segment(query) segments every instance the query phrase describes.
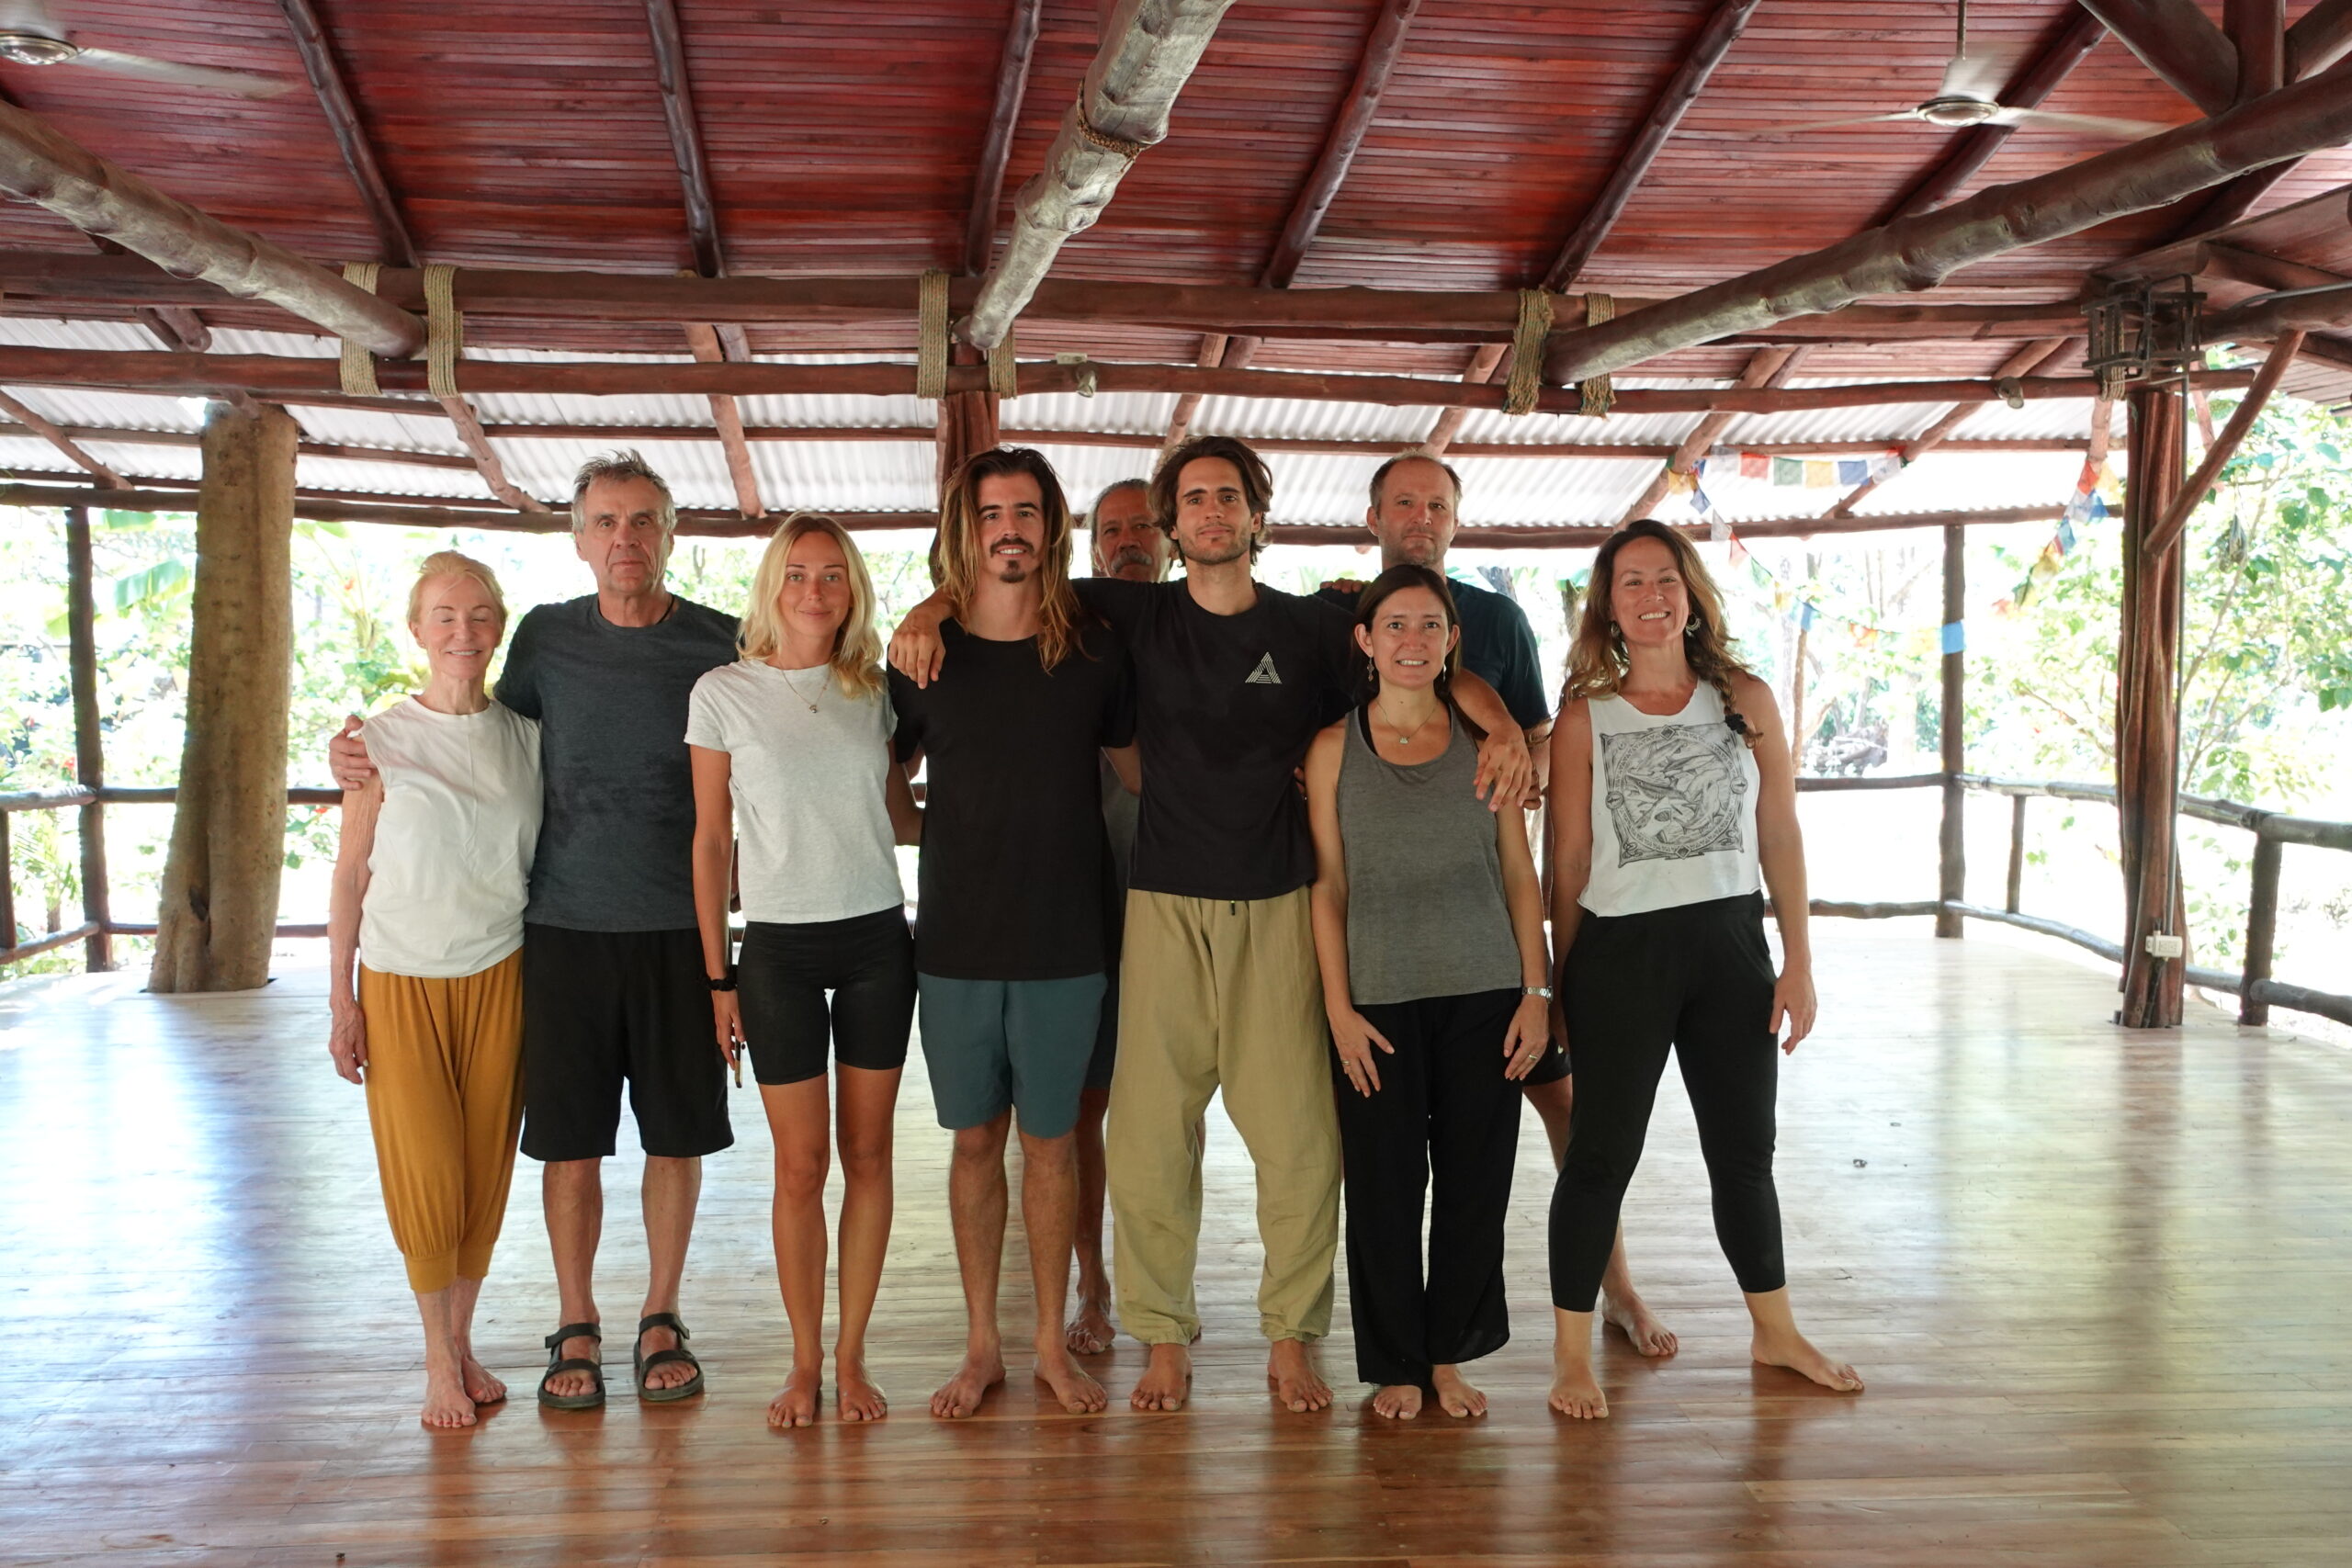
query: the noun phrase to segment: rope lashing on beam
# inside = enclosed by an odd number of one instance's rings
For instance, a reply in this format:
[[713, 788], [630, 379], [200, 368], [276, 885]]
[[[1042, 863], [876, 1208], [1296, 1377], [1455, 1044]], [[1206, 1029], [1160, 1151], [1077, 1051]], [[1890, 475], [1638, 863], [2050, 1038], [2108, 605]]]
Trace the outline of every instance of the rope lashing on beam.
[[1081, 137], [1094, 146], [1132, 163], [1152, 143], [1126, 141], [1100, 130], [1091, 122], [1087, 113], [1084, 92], [1081, 88], [1076, 104], [1077, 128]]
[[1013, 331], [1008, 330], [1003, 337], [989, 350], [987, 359], [989, 392], [1001, 400], [1017, 398], [1019, 394], [1017, 364], [1015, 358]]
[[915, 395], [921, 400], [938, 400], [946, 395], [949, 347], [948, 326], [948, 275], [942, 269], [930, 269], [922, 273], [919, 280], [919, 340]]
[[462, 316], [456, 305], [454, 296], [454, 265], [434, 263], [423, 268], [423, 289], [426, 304], [428, 389], [435, 398], [455, 398], [460, 395], [456, 378], [456, 367], [462, 346]]
[[[1604, 374], [1587, 378], [1579, 383], [1580, 412], [1585, 416], [1606, 419], [1614, 402], [1613, 383], [1610, 376]], [[1616, 310], [1613, 295], [1588, 292], [1585, 296], [1587, 327], [1614, 320]]]
[[1522, 415], [1535, 409], [1542, 391], [1542, 363], [1554, 316], [1553, 296], [1544, 289], [1534, 288], [1519, 290], [1519, 317], [1513, 341], [1503, 412], [1511, 416]]
[[[381, 397], [371, 353], [363, 344], [345, 336], [340, 341], [340, 374], [342, 391], [348, 396]], [[342, 272], [345, 281], [372, 295], [377, 293], [381, 264], [374, 262], [345, 262]]]

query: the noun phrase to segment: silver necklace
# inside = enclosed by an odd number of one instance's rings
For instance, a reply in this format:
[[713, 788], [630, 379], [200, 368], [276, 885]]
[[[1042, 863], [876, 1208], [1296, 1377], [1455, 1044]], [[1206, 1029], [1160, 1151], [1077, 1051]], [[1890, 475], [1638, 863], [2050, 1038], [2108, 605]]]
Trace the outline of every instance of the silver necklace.
[[1400, 746], [1408, 746], [1443, 705], [1440, 703], [1416, 725], [1410, 733], [1404, 732], [1388, 713], [1384, 701], [1376, 700], [1375, 704], [1384, 717], [1388, 719], [1392, 731], [1396, 732], [1396, 743]]
[[[810, 713], [815, 714], [819, 711], [818, 701], [804, 694], [794, 680], [794, 672], [788, 670], [780, 671], [796, 697], [805, 704]], [[824, 676], [830, 673], [830, 666], [820, 668], [820, 677], [816, 695], [820, 698], [824, 689]]]

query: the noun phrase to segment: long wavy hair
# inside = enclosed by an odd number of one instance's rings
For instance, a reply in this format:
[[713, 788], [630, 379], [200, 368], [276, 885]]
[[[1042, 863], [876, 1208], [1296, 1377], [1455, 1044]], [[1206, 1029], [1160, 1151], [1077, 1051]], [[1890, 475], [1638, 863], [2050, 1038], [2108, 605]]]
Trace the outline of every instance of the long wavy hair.
[[1049, 462], [1041, 453], [1026, 447], [1000, 447], [972, 455], [950, 479], [943, 496], [935, 548], [936, 577], [953, 615], [960, 621], [967, 615], [974, 592], [987, 568], [980, 524], [979, 486], [988, 479], [1025, 473], [1036, 480], [1041, 495], [1046, 534], [1038, 569], [1042, 592], [1037, 642], [1041, 665], [1049, 672], [1080, 648], [1079, 627], [1085, 617], [1069, 581], [1074, 524], [1066, 496]]
[[[1568, 658], [1564, 699], [1616, 695], [1631, 666], [1630, 656], [1612, 613], [1611, 601], [1616, 557], [1625, 546], [1638, 539], [1654, 539], [1668, 548], [1685, 587], [1690, 613], [1682, 645], [1691, 671], [1720, 695], [1727, 719], [1736, 718], [1731, 677], [1752, 672], [1736, 655], [1724, 624], [1721, 595], [1697, 550], [1685, 536], [1657, 520], [1643, 518], [1628, 524], [1609, 536], [1598, 552]], [[1733, 725], [1752, 748], [1758, 735], [1743, 724]]]
[[772, 536], [756, 570], [737, 641], [744, 659], [763, 660], [775, 653], [782, 641], [782, 626], [776, 607], [793, 544], [812, 534], [823, 534], [833, 539], [842, 551], [851, 594], [851, 609], [836, 633], [830, 663], [842, 692], [852, 699], [878, 694], [887, 689], [880, 663], [882, 647], [876, 623], [876, 595], [862, 554], [849, 532], [829, 515], [802, 511], [788, 516]]

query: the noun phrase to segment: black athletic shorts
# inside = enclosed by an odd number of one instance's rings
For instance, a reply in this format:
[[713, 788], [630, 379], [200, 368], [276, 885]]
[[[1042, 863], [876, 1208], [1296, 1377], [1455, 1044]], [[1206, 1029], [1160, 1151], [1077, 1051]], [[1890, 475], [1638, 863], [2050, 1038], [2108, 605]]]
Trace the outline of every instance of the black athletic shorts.
[[904, 1066], [917, 998], [912, 937], [902, 909], [897, 907], [840, 920], [788, 924], [747, 921], [738, 957], [738, 984], [742, 1019], [757, 1080], [763, 1085], [791, 1084], [824, 1076], [830, 1056], [854, 1067], [888, 1071]]
[[1552, 1040], [1544, 1055], [1521, 1082], [1524, 1086], [1546, 1085], [1563, 1080], [1571, 1077], [1570, 1055], [1556, 1037]]
[[699, 937], [694, 929], [632, 932], [588, 931], [526, 924], [523, 964], [525, 1121], [521, 1152], [542, 1162], [597, 1158], [614, 1155], [624, 1080], [645, 1154], [694, 1158], [731, 1145], [724, 1059], [718, 1046]]

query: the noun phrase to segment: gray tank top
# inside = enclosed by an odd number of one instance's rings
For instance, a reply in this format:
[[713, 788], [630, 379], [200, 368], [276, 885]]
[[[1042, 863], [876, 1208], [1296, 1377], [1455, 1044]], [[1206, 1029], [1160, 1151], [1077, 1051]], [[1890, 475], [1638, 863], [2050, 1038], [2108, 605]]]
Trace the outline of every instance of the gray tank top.
[[1450, 733], [1446, 751], [1426, 763], [1398, 764], [1383, 760], [1369, 745], [1361, 708], [1347, 719], [1337, 803], [1348, 886], [1347, 934], [1351, 996], [1357, 1005], [1380, 1005], [1521, 987], [1521, 971], [1502, 882], [1495, 817], [1473, 793], [1477, 750], [1456, 716], [1449, 715]]

